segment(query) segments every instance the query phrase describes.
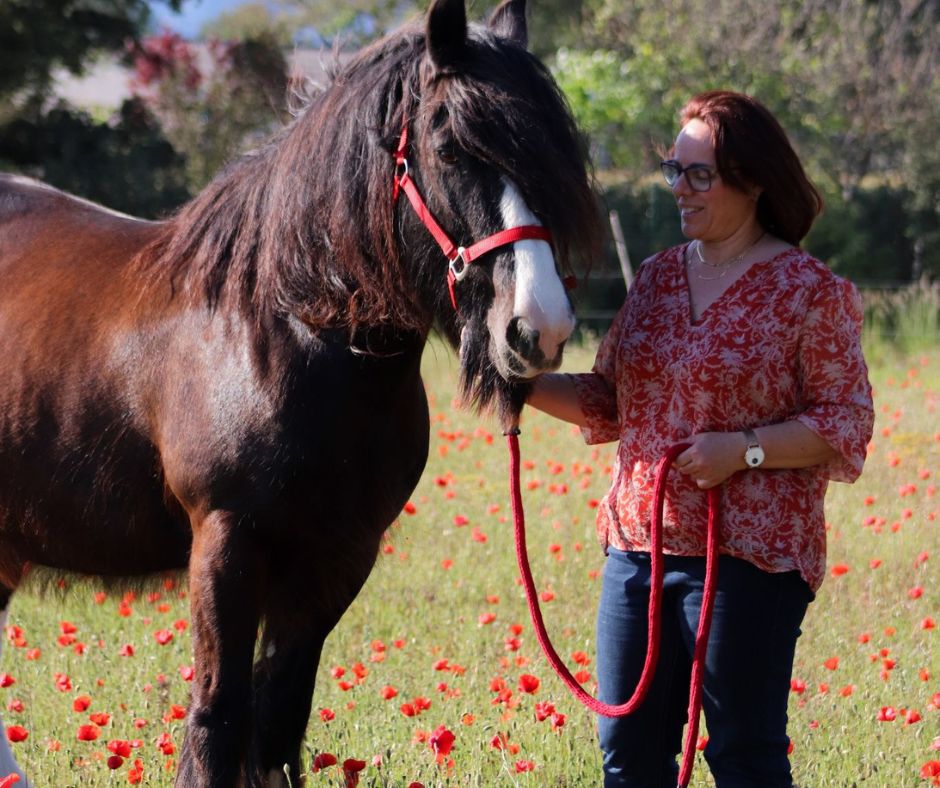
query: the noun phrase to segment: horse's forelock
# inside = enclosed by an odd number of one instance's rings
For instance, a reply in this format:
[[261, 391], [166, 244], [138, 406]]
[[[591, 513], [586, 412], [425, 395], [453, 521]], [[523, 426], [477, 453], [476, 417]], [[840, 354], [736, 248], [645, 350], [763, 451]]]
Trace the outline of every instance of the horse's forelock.
[[571, 255], [576, 254], [588, 262], [596, 258], [601, 245], [601, 230], [585, 141], [575, 125], [566, 102], [547, 68], [527, 51], [476, 28], [471, 43], [472, 56], [464, 73], [445, 78], [444, 101], [457, 143], [475, 157], [489, 164], [516, 184], [531, 209], [552, 232], [560, 260], [566, 265]]

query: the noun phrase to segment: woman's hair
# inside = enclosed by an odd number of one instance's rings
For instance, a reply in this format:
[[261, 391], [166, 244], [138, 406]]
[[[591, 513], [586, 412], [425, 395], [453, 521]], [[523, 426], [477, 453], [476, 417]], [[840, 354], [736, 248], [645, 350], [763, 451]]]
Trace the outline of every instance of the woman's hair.
[[784, 130], [768, 109], [751, 96], [735, 92], [715, 90], [701, 93], [692, 98], [681, 111], [680, 120], [682, 127], [695, 118], [704, 122], [711, 130], [718, 172], [725, 183], [747, 192], [756, 186], [762, 189], [757, 205], [757, 219], [765, 230], [794, 245], [798, 245], [823, 209], [823, 199], [808, 177]]

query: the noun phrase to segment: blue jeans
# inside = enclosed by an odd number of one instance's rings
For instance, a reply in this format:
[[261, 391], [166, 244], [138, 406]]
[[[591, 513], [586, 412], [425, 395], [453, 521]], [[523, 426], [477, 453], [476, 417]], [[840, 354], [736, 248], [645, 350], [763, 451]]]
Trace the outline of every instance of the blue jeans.
[[[792, 785], [788, 756], [787, 707], [794, 654], [801, 623], [813, 593], [797, 572], [767, 573], [745, 561], [727, 556], [719, 557], [718, 582], [703, 683], [703, 707], [709, 737], [704, 756], [719, 788], [774, 788]], [[616, 719], [599, 717], [599, 734], [603, 758], [605, 787], [676, 788], [679, 773], [676, 757], [681, 752], [683, 726], [686, 720], [692, 655], [704, 585], [705, 558], [665, 556], [660, 658], [648, 696], [632, 716]], [[651, 562], [649, 553], [608, 550], [597, 624], [597, 669], [600, 698], [607, 703], [622, 704], [633, 694], [645, 659]]]

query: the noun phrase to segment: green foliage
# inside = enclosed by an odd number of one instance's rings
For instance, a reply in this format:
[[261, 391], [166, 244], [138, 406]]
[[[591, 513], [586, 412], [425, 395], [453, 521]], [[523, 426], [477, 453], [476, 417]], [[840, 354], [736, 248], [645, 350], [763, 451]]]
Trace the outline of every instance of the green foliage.
[[894, 291], [878, 290], [863, 291], [865, 306], [865, 330], [866, 344], [869, 354], [881, 359], [898, 355], [930, 352], [940, 344], [940, 283], [923, 280]]
[[[45, 95], [49, 87], [53, 69], [60, 67], [79, 74], [90, 55], [96, 52], [122, 50], [127, 39], [136, 37], [145, 27], [150, 14], [147, 0], [0, 0], [0, 103], [10, 101], [16, 93], [20, 99]], [[164, 0], [171, 8], [179, 8], [181, 0]]]
[[227, 42], [209, 42], [212, 66], [204, 73], [200, 71], [193, 48], [173, 33], [144, 39], [136, 55], [137, 91], [159, 120], [166, 135], [176, 150], [185, 156], [187, 184], [192, 192], [200, 190], [231, 157], [249, 145], [263, 139], [286, 118], [287, 63], [277, 41], [266, 35], [256, 39]]
[[36, 121], [20, 119], [0, 129], [0, 161], [22, 173], [39, 177], [52, 185], [116, 209], [145, 218], [156, 218], [175, 208], [189, 196], [184, 183], [181, 158], [163, 135], [154, 118], [139, 100], [126, 100], [109, 121], [102, 123], [96, 122], [86, 114], [66, 107], [56, 107]]
[[599, 166], [614, 168], [625, 183], [645, 182], [655, 167], [657, 146], [668, 147], [675, 135], [678, 109], [697, 91], [724, 87], [755, 95], [774, 112], [788, 132], [810, 173], [827, 194], [830, 209], [808, 243], [817, 244], [840, 271], [857, 278], [903, 279], [926, 273], [940, 276], [940, 151], [932, 144], [940, 118], [940, 4], [936, 0], [869, 2], [838, 0], [783, 0], [774, 4], [750, 0], [677, 0], [667, 5], [650, 0], [590, 0], [582, 6], [580, 50], [560, 49], [553, 60], [553, 69], [583, 127], [590, 133]]
[[290, 16], [283, 14], [274, 14], [267, 3], [258, 1], [241, 4], [230, 11], [223, 12], [220, 16], [203, 26], [200, 32], [202, 38], [226, 41], [239, 41], [273, 39], [282, 49], [291, 46], [295, 28]]

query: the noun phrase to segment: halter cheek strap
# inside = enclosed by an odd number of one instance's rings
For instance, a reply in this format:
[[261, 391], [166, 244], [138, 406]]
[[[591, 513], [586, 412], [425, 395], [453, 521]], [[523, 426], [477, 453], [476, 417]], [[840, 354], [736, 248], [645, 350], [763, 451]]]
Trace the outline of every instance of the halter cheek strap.
[[499, 231], [466, 247], [457, 245], [435, 219], [410, 175], [406, 153], [408, 144], [407, 135], [407, 122], [401, 135], [398, 147], [394, 155], [396, 166], [394, 178], [393, 201], [397, 201], [399, 194], [403, 191], [420, 219], [440, 247], [448, 262], [447, 284], [451, 302], [457, 312], [455, 285], [466, 275], [468, 265], [489, 252], [521, 240], [542, 240], [552, 244], [552, 237], [549, 230], [539, 225], [521, 225]]

